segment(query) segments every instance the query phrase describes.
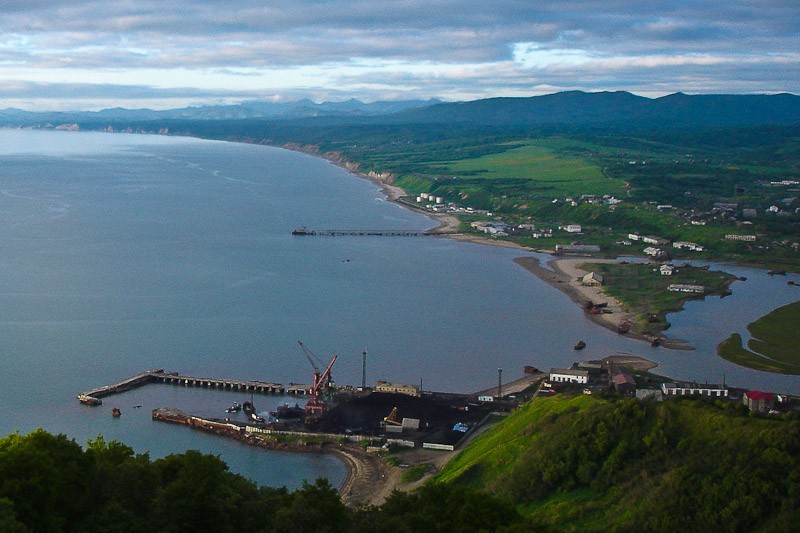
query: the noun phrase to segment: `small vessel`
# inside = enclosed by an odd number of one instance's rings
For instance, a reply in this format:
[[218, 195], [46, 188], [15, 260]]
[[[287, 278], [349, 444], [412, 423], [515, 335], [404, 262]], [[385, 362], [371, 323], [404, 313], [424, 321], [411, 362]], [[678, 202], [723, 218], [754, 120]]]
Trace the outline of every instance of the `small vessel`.
[[651, 346], [656, 347], [660, 346], [662, 343], [661, 339], [657, 337], [651, 340]]
[[116, 418], [121, 416], [121, 411], [119, 408], [115, 407], [112, 410], [112, 416]]
[[581, 350], [585, 348], [586, 347], [586, 343], [582, 340], [577, 342], [574, 347], [575, 350]]
[[302, 417], [305, 413], [304, 408], [300, 406], [296, 402], [295, 406], [290, 406], [286, 403], [278, 406], [275, 411], [271, 411], [270, 414], [273, 417], [277, 419], [283, 419], [298, 418]]
[[256, 410], [254, 406], [251, 402], [244, 402], [242, 405], [242, 409], [249, 419], [256, 422], [264, 422], [265, 420], [257, 414]]
[[625, 323], [618, 325], [617, 332], [620, 334], [627, 334], [630, 330], [630, 325], [626, 323]]
[[240, 403], [235, 401], [231, 406], [226, 409], [226, 412], [230, 413], [239, 412], [242, 408], [241, 404]]

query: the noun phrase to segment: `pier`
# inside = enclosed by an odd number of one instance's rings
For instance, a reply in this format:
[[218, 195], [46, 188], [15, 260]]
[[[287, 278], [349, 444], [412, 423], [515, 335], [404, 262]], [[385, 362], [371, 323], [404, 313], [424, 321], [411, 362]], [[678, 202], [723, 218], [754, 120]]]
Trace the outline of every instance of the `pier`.
[[413, 236], [428, 236], [434, 234], [426, 230], [337, 230], [333, 229], [317, 230], [304, 227], [300, 227], [292, 231], [292, 235], [301, 236]]
[[79, 401], [88, 405], [102, 405], [102, 398], [120, 393], [152, 383], [159, 383], [254, 393], [281, 395], [285, 394], [294, 395], [307, 395], [310, 386], [302, 384], [293, 384], [285, 385], [278, 383], [248, 380], [238, 380], [232, 379], [199, 377], [180, 374], [176, 372], [167, 373], [162, 369], [152, 369], [116, 383], [90, 390], [77, 395]]

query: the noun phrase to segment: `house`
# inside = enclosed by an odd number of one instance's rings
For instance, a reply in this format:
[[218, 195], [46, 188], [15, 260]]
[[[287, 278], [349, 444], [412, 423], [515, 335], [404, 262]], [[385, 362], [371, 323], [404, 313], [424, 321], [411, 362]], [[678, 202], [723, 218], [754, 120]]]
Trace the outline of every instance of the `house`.
[[581, 278], [581, 285], [586, 286], [601, 286], [603, 281], [603, 277], [595, 272], [589, 272]]
[[768, 393], [756, 390], [745, 392], [743, 396], [743, 403], [752, 411], [766, 413], [773, 409], [775, 398], [775, 393]]
[[569, 369], [552, 368], [549, 377], [550, 382], [565, 383], [587, 384], [588, 382], [589, 373], [587, 370]]
[[700, 384], [685, 382], [667, 383], [662, 384], [662, 392], [666, 398], [689, 395], [702, 395], [712, 397], [728, 397], [729, 391], [725, 385]]
[[658, 258], [664, 257], [667, 255], [665, 251], [661, 249], [653, 247], [647, 247], [642, 251], [647, 255], [649, 255]]
[[376, 384], [374, 391], [379, 392], [402, 394], [416, 397], [420, 396], [419, 390], [415, 385], [401, 384], [395, 384], [380, 380]]
[[480, 395], [482, 396], [478, 396], [478, 401], [483, 402], [492, 402], [494, 401], [494, 397], [490, 395]]
[[733, 240], [740, 241], [753, 242], [756, 240], [756, 236], [754, 235], [727, 234], [725, 236], [725, 240]]
[[587, 253], [596, 253], [600, 251], [600, 247], [596, 245], [582, 245], [575, 244], [571, 245], [555, 245], [555, 253], [576, 253], [580, 254]]
[[660, 266], [660, 273], [663, 277], [665, 275], [670, 276], [674, 274], [675, 268], [674, 266], [667, 264], [665, 264]]
[[624, 396], [633, 397], [636, 395], [636, 383], [633, 377], [623, 370], [616, 368], [613, 369], [611, 377], [611, 382], [616, 392]]
[[582, 229], [581, 225], [577, 224], [571, 224], [564, 227], [565, 231], [569, 233], [581, 233]]
[[659, 246], [669, 244], [669, 240], [655, 236], [646, 236], [642, 238], [642, 241], [648, 244]]
[[628, 239], [629, 239], [632, 241], [638, 241], [643, 237], [638, 233], [629, 233], [628, 235]]
[[705, 287], [700, 285], [680, 284], [670, 284], [667, 289], [671, 292], [701, 293], [704, 293], [706, 289]]
[[677, 241], [673, 243], [673, 247], [679, 249], [686, 249], [694, 251], [705, 251], [705, 248], [703, 246], [693, 242], [681, 241]]

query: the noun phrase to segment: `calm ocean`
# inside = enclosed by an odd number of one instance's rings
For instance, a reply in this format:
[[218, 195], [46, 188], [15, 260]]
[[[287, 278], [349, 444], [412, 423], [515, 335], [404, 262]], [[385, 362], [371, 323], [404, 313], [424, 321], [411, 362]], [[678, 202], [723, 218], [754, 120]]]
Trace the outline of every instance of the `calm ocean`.
[[[734, 283], [732, 296], [693, 305], [673, 317], [671, 335], [691, 341], [699, 350], [683, 352], [652, 348], [595, 326], [572, 302], [510, 261], [523, 252], [429, 237], [292, 237], [291, 230], [300, 225], [325, 229], [425, 229], [435, 225], [430, 219], [386, 202], [378, 187], [318, 158], [274, 148], [160, 136], [3, 130], [0, 140], [0, 435], [42, 428], [67, 435], [81, 443], [100, 434], [157, 457], [191, 448], [219, 455], [235, 470], [263, 484], [295, 486], [321, 475], [339, 483], [345, 470], [334, 457], [267, 452], [150, 420], [151, 409], [166, 406], [218, 417], [232, 401], [248, 399], [236, 394], [156, 384], [115, 397], [97, 409], [81, 406], [75, 394], [155, 367], [200, 376], [309, 383], [312, 370], [296, 342], [301, 339], [324, 361], [339, 353], [333, 375], [338, 383], [361, 384], [361, 351], [368, 350], [368, 382], [380, 379], [421, 384], [425, 389], [468, 392], [492, 385], [501, 366], [509, 380], [519, 376], [527, 363], [544, 369], [570, 364], [577, 356], [571, 348], [579, 338], [588, 343], [580, 358], [602, 357], [615, 352], [640, 354], [661, 363], [660, 372], [681, 378], [715, 381], [779, 391], [800, 392], [800, 379], [740, 369], [719, 359], [712, 350], [718, 342], [767, 311], [800, 298], [800, 289], [751, 269], [733, 269], [749, 281]], [[258, 395], [253, 400], [262, 412], [285, 400]], [[123, 417], [112, 419], [111, 406], [121, 407]]]

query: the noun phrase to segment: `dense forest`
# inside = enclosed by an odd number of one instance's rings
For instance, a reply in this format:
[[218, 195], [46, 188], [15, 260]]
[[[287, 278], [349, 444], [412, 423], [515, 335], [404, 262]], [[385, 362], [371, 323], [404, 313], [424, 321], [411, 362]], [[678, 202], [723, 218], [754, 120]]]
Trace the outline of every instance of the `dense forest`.
[[663, 531], [667, 530], [792, 531], [800, 519], [800, 419], [792, 414], [777, 418], [756, 418], [736, 403], [686, 399], [661, 403], [585, 396], [533, 400], [469, 444], [433, 481], [412, 493], [394, 493], [382, 506], [344, 507], [335, 489], [322, 479], [294, 491], [258, 486], [229, 470], [220, 458], [191, 451], [154, 460], [120, 443], [96, 439], [83, 447], [62, 435], [54, 436], [40, 430], [25, 436], [15, 434], [0, 440], [0, 530], [6, 532], [45, 531], [332, 531], [376, 532], [571, 531]]

